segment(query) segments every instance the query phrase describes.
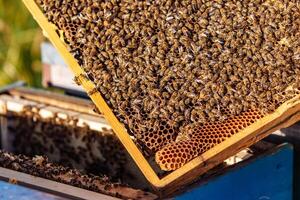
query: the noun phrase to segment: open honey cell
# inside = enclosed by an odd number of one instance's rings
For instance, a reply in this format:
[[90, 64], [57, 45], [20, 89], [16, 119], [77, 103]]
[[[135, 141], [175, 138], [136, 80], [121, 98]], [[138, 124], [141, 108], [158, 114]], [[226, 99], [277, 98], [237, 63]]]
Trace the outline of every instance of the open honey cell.
[[[158, 189], [168, 186], [173, 190], [203, 173], [232, 155], [263, 138], [275, 130], [298, 120], [300, 68], [300, 10], [298, 1], [271, 0], [223, 1], [190, 0], [178, 1], [131, 1], [111, 0], [107, 1], [85, 0], [70, 1], [66, 0], [57, 1], [45, 0], [23, 0], [50, 40], [54, 44], [73, 70], [77, 84], [81, 84], [88, 94], [110, 124], [121, 142], [149, 181]], [[157, 175], [157, 164], [164, 174]]]

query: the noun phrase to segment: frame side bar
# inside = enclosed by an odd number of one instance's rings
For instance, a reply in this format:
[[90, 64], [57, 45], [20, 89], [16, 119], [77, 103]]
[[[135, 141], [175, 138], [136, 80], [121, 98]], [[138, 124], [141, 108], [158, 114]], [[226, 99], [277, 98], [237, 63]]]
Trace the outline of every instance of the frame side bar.
[[[112, 127], [119, 139], [122, 143], [146, 178], [152, 185], [155, 185], [161, 181], [148, 162], [132, 140], [126, 130], [123, 126], [118, 120], [113, 113], [102, 97], [98, 91], [89, 96], [98, 108], [104, 115], [106, 119]], [[28, 9], [31, 13], [37, 22], [46, 33], [48, 38], [56, 48], [62, 56], [66, 62], [73, 72], [75, 76], [77, 76], [82, 84], [83, 87], [88, 93], [95, 90], [95, 85], [91, 81], [87, 79], [83, 70], [79, 65], [75, 59], [69, 52], [66, 47], [61, 40], [54, 29], [48, 21], [34, 0], [23, 0], [23, 2]]]

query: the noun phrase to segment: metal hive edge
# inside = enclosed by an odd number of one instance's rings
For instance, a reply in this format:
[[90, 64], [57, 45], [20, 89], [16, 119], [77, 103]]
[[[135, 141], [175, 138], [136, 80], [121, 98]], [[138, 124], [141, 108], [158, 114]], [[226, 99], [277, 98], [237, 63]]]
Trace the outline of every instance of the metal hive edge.
[[217, 145], [206, 152], [190, 161], [182, 167], [172, 172], [163, 178], [160, 179], [136, 145], [132, 140], [124, 127], [115, 116], [98, 91], [95, 92], [95, 85], [88, 79], [83, 70], [79, 65], [73, 56], [69, 53], [67, 48], [56, 32], [55, 28], [47, 20], [34, 0], [23, 0], [23, 2], [41, 27], [48, 38], [56, 48], [73, 72], [74, 74], [79, 80], [81, 84], [92, 100], [110, 124], [115, 133], [146, 178], [157, 191], [164, 196], [178, 189], [185, 184], [189, 183], [196, 179], [203, 174], [229, 157], [237, 153], [242, 149], [248, 147], [254, 143], [262, 139], [276, 130], [290, 125], [300, 120], [300, 95], [282, 104], [276, 111], [271, 114], [267, 115], [244, 129], [223, 142]]

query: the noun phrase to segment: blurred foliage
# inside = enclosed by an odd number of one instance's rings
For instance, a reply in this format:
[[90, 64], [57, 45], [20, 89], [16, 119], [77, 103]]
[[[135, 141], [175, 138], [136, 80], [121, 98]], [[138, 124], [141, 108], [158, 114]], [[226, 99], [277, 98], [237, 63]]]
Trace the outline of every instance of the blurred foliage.
[[0, 86], [19, 80], [23, 80], [33, 86], [41, 86], [41, 73], [40, 50], [40, 44], [43, 39], [41, 31], [36, 23], [28, 11], [23, 4], [21, 0], [0, 0]]

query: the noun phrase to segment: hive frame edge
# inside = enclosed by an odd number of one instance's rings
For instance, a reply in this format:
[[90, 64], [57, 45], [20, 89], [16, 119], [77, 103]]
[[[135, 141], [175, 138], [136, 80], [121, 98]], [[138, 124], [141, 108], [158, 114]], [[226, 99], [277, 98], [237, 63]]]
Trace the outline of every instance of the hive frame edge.
[[[271, 114], [267, 115], [256, 122], [252, 124], [223, 142], [210, 149], [201, 155], [195, 158], [177, 170], [172, 173], [161, 179], [162, 185], [156, 187], [161, 188], [161, 192], [165, 194], [169, 194], [175, 192], [176, 188], [168, 187], [171, 185], [183, 185], [192, 181], [192, 179], [196, 179], [195, 177], [203, 174], [218, 164], [220, 164], [219, 160], [224, 160], [231, 156], [248, 147], [269, 135], [279, 129], [288, 127], [297, 122], [300, 121], [300, 95], [298, 95], [290, 100], [284, 103]], [[229, 152], [227, 151], [231, 150], [229, 154], [224, 154], [224, 152]], [[178, 173], [180, 169], [182, 172]], [[184, 176], [180, 175], [184, 173]]]
[[[160, 180], [148, 162], [137, 147], [130, 137], [123, 125], [119, 121], [108, 106], [102, 97], [99, 91], [97, 91], [89, 95], [89, 96], [97, 107], [103, 114], [105, 118], [109, 123], [119, 139], [122, 143], [135, 162], [146, 178], [151, 184], [155, 186]], [[94, 84], [89, 79], [84, 78], [86, 74], [73, 57], [68, 51], [66, 47], [61, 40], [55, 31], [54, 28], [48, 21], [34, 0], [22, 0], [25, 5], [32, 15], [35, 20], [46, 34], [46, 36], [56, 48], [74, 74], [80, 81], [82, 86], [86, 92], [92, 91], [96, 88]]]

